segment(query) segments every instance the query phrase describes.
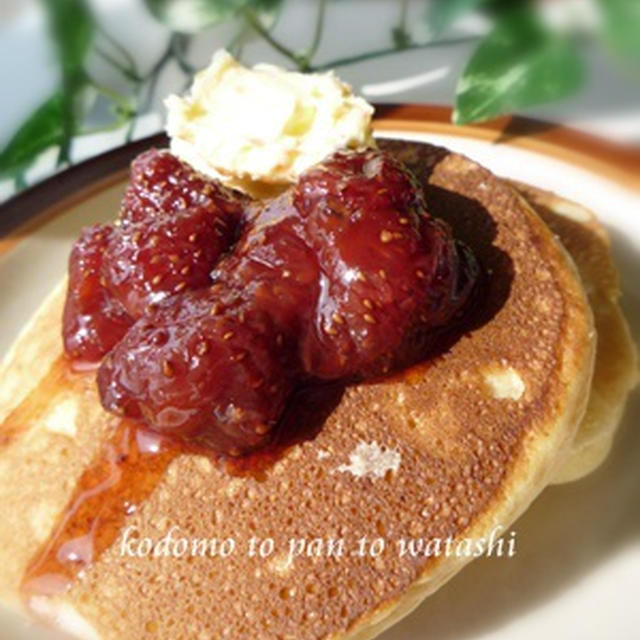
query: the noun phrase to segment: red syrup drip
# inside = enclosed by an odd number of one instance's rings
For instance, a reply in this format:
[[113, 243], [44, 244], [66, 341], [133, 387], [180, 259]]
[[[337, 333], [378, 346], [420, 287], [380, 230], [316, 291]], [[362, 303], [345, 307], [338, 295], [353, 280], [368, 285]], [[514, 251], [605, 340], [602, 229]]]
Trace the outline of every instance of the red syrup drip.
[[94, 463], [84, 471], [77, 484], [73, 495], [51, 536], [30, 564], [23, 578], [22, 589], [25, 596], [51, 596], [65, 591], [72, 585], [75, 578], [89, 567], [116, 539], [126, 518], [149, 496], [164, 474], [169, 464], [181, 451], [180, 447], [130, 421], [122, 420]]

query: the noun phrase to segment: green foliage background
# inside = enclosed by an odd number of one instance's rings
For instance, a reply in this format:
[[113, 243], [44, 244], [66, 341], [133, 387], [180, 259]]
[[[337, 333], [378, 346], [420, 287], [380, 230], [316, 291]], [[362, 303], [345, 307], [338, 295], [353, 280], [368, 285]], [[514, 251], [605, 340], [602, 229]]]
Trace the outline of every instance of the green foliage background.
[[[303, 71], [320, 71], [412, 49], [427, 49], [432, 46], [463, 41], [470, 38], [443, 40], [443, 33], [467, 11], [480, 11], [491, 20], [492, 27], [484, 37], [480, 38], [458, 81], [455, 99], [454, 122], [465, 123], [484, 120], [532, 106], [565, 98], [579, 90], [585, 81], [585, 71], [581, 53], [584, 34], [573, 30], [557, 31], [541, 18], [540, 3], [524, 0], [437, 0], [426, 2], [424, 14], [432, 37], [425, 42], [414, 42], [407, 24], [408, 0], [398, 0], [398, 21], [389, 27], [393, 46], [385, 49], [360, 52], [348, 57], [315, 64], [315, 56], [322, 39], [326, 13], [332, 9], [330, 0], [316, 0], [315, 24], [307, 48], [298, 52], [271, 34], [284, 0], [142, 0], [151, 14], [172, 31], [167, 48], [148, 72], [140, 74], [134, 57], [97, 21], [86, 0], [39, 0], [46, 12], [60, 70], [60, 87], [26, 118], [0, 154], [0, 178], [13, 177], [18, 188], [25, 187], [24, 173], [45, 150], [58, 148], [58, 166], [68, 165], [70, 145], [74, 137], [95, 132], [84, 125], [96, 95], [108, 99], [113, 120], [101, 130], [126, 126], [130, 138], [136, 117], [149, 107], [161, 72], [170, 61], [174, 61], [189, 81], [195, 70], [187, 57], [193, 35], [213, 25], [232, 20], [237, 26], [236, 35], [228, 46], [236, 56], [241, 57], [243, 44], [249, 35], [259, 37], [290, 61], [290, 66]], [[640, 66], [640, 0], [593, 0], [600, 15], [600, 28], [595, 38], [629, 66], [636, 77]], [[131, 91], [122, 93], [100, 83], [87, 69], [87, 59], [91, 53], [98, 55], [126, 79]]]

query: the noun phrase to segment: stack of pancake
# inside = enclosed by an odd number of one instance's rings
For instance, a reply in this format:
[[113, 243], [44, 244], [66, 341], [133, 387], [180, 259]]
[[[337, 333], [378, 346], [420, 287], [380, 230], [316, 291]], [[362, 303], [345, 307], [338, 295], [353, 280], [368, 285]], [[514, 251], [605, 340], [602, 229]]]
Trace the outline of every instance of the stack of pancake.
[[[92, 373], [72, 377], [60, 373], [60, 319], [65, 286], [52, 293], [13, 346], [0, 371], [0, 551], [0, 598], [8, 605], [32, 613], [80, 638], [110, 640], [139, 639], [369, 639], [391, 625], [460, 570], [471, 557], [398, 553], [397, 540], [481, 539], [498, 526], [508, 528], [548, 484], [578, 479], [596, 467], [607, 455], [629, 391], [638, 379], [635, 350], [618, 303], [620, 292], [605, 230], [588, 210], [525, 184], [506, 183], [467, 158], [427, 144], [382, 140], [379, 144], [405, 162], [423, 185], [429, 212], [448, 221], [456, 237], [471, 246], [484, 271], [482, 287], [467, 326], [455, 336], [445, 336], [437, 357], [384, 380], [350, 386], [333, 402], [315, 436], [292, 445], [258, 474], [233, 475], [204, 456], [183, 452], [155, 473], [142, 498], [118, 520], [96, 524], [117, 531], [88, 550], [83, 567], [64, 589], [25, 591], [25, 577], [72, 509], [79, 481], [104, 455], [118, 420], [101, 409]], [[227, 557], [139, 557], [123, 552], [124, 531], [135, 531], [136, 539], [160, 540], [171, 529], [188, 540], [233, 538], [239, 551]], [[345, 540], [347, 549], [359, 549], [361, 539], [387, 541], [381, 553], [346, 553], [341, 557], [310, 553], [287, 556], [290, 540]], [[251, 537], [273, 538], [275, 552], [264, 558], [246, 553]], [[93, 543], [103, 534], [91, 530]]]

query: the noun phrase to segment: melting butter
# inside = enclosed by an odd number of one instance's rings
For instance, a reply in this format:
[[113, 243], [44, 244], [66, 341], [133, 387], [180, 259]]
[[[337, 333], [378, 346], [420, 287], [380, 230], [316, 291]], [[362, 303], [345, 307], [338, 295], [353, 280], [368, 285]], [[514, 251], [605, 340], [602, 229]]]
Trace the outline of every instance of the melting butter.
[[166, 101], [168, 112], [167, 131], [171, 139], [171, 151], [200, 172], [222, 181], [230, 186], [250, 192], [263, 190], [260, 185], [287, 185], [294, 182], [303, 171], [337, 150], [363, 148], [374, 145], [371, 123], [374, 108], [363, 99], [354, 95], [350, 87], [335, 76], [334, 72], [305, 74], [285, 70], [273, 65], [259, 64], [251, 68], [245, 67], [223, 49], [214, 54], [210, 66], [198, 73], [190, 90], [185, 96], [170, 95]]

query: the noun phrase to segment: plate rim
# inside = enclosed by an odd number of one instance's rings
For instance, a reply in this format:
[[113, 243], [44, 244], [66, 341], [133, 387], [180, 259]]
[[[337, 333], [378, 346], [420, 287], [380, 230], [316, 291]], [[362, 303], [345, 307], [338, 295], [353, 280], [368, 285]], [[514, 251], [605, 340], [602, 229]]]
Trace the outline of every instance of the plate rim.
[[[418, 131], [427, 133], [442, 134], [523, 148], [596, 172], [625, 187], [640, 188], [640, 155], [632, 149], [562, 125], [521, 116], [506, 116], [483, 123], [468, 125], [454, 125], [451, 121], [452, 107], [443, 105], [427, 104], [380, 104], [375, 106], [374, 130], [379, 131]], [[0, 204], [0, 256], [4, 255], [24, 238], [63, 211], [124, 178], [131, 160], [140, 153], [154, 146], [168, 146], [168, 137], [161, 132], [116, 147], [62, 170]]]

